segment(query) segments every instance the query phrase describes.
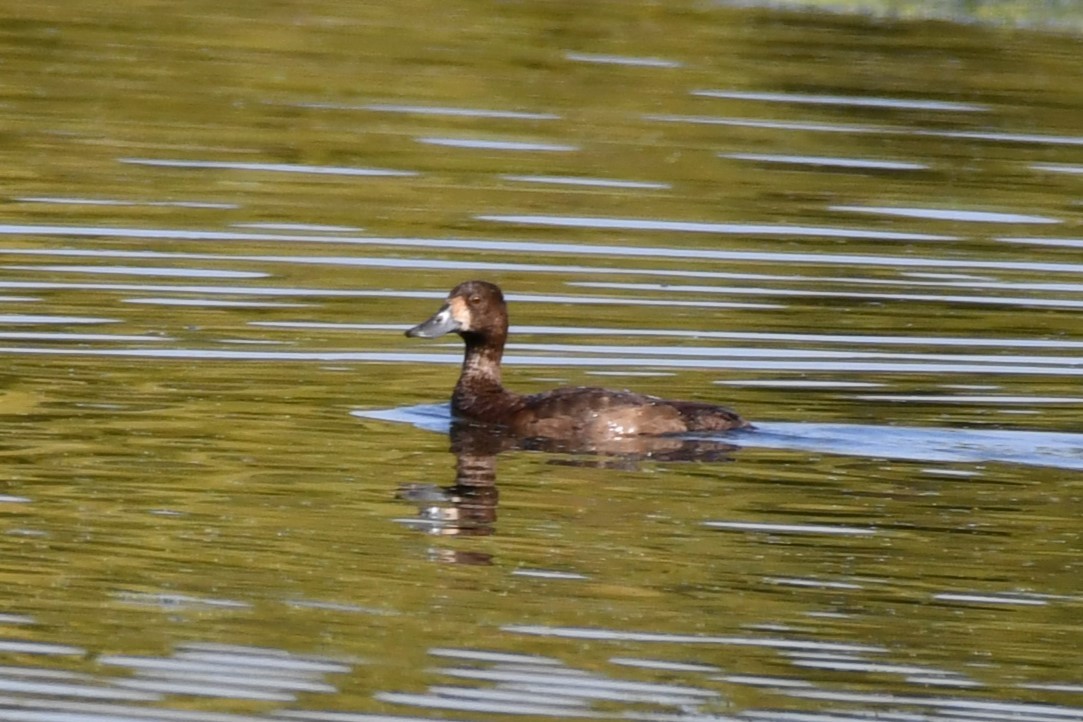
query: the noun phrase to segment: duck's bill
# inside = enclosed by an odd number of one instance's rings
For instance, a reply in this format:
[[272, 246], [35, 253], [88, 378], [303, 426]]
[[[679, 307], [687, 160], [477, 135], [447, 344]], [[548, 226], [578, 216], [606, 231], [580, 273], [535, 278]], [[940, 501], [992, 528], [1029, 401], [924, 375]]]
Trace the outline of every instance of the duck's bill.
[[439, 311], [426, 321], [406, 331], [406, 336], [413, 338], [436, 338], [459, 329], [460, 325], [452, 316], [450, 308], [446, 303]]

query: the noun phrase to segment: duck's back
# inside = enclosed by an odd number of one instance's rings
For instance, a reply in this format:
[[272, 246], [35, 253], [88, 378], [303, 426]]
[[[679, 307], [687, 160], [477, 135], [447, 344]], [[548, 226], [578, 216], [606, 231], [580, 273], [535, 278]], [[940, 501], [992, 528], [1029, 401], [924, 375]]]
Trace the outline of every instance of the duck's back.
[[693, 431], [719, 431], [745, 427], [749, 424], [732, 411], [723, 407], [697, 402], [669, 401], [657, 397], [630, 392], [588, 387], [572, 387], [558, 389], [521, 398], [522, 405], [515, 414], [511, 425], [516, 431], [527, 435], [554, 438], [592, 437], [596, 438], [622, 436], [672, 434]]

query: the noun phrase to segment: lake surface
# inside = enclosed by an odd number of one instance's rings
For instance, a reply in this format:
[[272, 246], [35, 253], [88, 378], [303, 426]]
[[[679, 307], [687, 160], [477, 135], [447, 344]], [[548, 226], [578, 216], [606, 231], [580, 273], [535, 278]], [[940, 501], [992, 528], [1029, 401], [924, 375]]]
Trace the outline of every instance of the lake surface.
[[[42, 2], [9, 7], [0, 38], [3, 177], [0, 225], [0, 430], [0, 719], [42, 722], [300, 720], [314, 722], [582, 718], [654, 721], [1083, 720], [1083, 92], [1080, 38], [1069, 34], [677, 3], [132, 3]], [[505, 383], [526, 393], [562, 384], [601, 385], [731, 405], [759, 426], [756, 431], [582, 450], [514, 443], [450, 426], [446, 404], [462, 353], [459, 339], [409, 340], [401, 332], [431, 315], [454, 284], [473, 277], [500, 282], [512, 303]]]

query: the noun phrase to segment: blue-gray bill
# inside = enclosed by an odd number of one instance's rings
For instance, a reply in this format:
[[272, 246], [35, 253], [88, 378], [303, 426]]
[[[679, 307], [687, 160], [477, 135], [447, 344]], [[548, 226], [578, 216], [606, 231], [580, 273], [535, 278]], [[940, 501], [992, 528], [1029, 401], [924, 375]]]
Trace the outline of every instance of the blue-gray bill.
[[412, 338], [436, 338], [460, 329], [460, 323], [452, 317], [451, 310], [448, 304], [444, 304], [439, 311], [427, 320], [405, 332], [406, 336]]

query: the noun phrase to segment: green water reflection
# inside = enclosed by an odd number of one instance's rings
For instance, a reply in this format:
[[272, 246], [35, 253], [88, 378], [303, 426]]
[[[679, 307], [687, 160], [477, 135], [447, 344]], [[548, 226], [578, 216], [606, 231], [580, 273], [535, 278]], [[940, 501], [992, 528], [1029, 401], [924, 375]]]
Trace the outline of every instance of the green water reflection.
[[[1064, 465], [892, 454], [909, 429], [1079, 431], [1081, 342], [1079, 167], [1083, 162], [1076, 38], [944, 24], [918, 24], [676, 3], [159, 3], [134, 0], [105, 7], [59, 1], [9, 6], [0, 27], [3, 201], [0, 219], [0, 459], [0, 711], [13, 720], [64, 711], [151, 720], [154, 709], [308, 718], [330, 711], [422, 717], [573, 716], [559, 710], [452, 706], [448, 686], [525, 696], [506, 676], [550, 665], [548, 703], [570, 699], [581, 714], [741, 715], [971, 713], [1079, 716], [1079, 473]], [[477, 275], [502, 283], [512, 301], [512, 341], [504, 381], [521, 392], [563, 384], [606, 385], [729, 404], [764, 424], [857, 424], [882, 430], [868, 447], [750, 446], [692, 462], [509, 449], [484, 461], [498, 492], [482, 535], [437, 535], [411, 528], [416, 509], [399, 491], [453, 485], [457, 461], [447, 434], [350, 413], [437, 403], [449, 397], [461, 349], [455, 341], [418, 347], [401, 336], [459, 281]], [[570, 693], [574, 673], [606, 681], [609, 697]], [[186, 666], [202, 654], [217, 663], [218, 687]], [[271, 657], [297, 673], [286, 682], [266, 672]]]

